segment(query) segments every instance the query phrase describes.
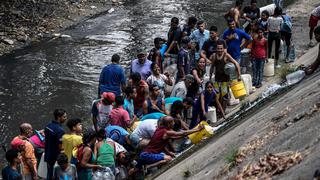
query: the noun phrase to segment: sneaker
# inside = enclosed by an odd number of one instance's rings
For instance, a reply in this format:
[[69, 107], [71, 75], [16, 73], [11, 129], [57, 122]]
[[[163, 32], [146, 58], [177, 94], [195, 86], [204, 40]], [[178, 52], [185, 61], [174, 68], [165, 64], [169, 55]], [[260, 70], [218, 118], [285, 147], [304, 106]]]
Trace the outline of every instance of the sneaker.
[[277, 64], [275, 68], [277, 69], [281, 68], [281, 65], [278, 64], [278, 66]]

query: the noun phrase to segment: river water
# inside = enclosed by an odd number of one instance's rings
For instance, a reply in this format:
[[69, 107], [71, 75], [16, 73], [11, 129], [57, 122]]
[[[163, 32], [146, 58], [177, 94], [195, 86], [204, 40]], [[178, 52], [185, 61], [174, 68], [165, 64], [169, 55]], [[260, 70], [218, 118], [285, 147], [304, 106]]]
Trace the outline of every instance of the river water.
[[91, 103], [97, 96], [97, 88], [99, 75], [103, 67], [110, 62], [112, 54], [117, 53], [121, 55], [122, 65], [127, 68], [134, 56], [135, 49], [140, 46], [151, 50], [153, 43], [153, 38], [160, 36], [166, 38], [166, 34], [169, 28], [170, 19], [174, 16], [178, 17], [184, 23], [188, 16], [193, 15], [208, 22], [208, 26], [215, 24], [221, 33], [226, 25], [223, 19], [223, 15], [232, 5], [232, 0], [200, 1], [184, 0], [164, 0], [160, 1], [148, 0], [132, 0], [125, 2], [121, 7], [116, 7], [114, 12], [110, 14], [106, 13], [90, 19], [64, 31], [63, 34], [71, 35], [71, 38], [59, 38], [41, 42], [35, 45], [21, 49], [0, 58], [0, 129], [1, 143], [7, 146], [11, 139], [19, 133], [18, 127], [21, 122], [30, 122], [35, 129], [42, 129], [53, 117], [53, 110], [57, 108], [63, 108], [67, 110], [69, 118], [74, 117], [81, 117], [89, 127], [91, 123], [90, 117]]

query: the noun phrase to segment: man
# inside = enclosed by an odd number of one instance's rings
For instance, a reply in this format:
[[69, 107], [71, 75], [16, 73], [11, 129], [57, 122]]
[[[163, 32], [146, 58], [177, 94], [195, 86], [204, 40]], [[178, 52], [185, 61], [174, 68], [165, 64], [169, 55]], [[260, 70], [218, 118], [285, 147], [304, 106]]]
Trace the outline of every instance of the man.
[[309, 46], [312, 47], [315, 45], [312, 41], [313, 39], [313, 34], [315, 27], [317, 27], [318, 22], [320, 18], [320, 6], [319, 6], [315, 8], [311, 13], [309, 20], [309, 26], [310, 28], [309, 33], [310, 41]]
[[182, 33], [182, 37], [188, 36], [188, 38], [195, 29], [197, 22], [197, 18], [193, 16], [192, 16], [188, 18], [187, 22], [188, 23], [184, 25], [183, 28]]
[[[204, 42], [201, 52], [201, 57], [205, 59], [206, 59], [207, 62], [210, 62], [210, 56], [214, 53], [216, 52], [217, 44], [217, 42], [221, 41], [222, 42], [225, 44], [224, 40], [219, 38], [218, 33], [218, 28], [215, 26], [211, 26], [210, 29], [210, 38]], [[223, 46], [226, 47], [226, 45]]]
[[[159, 125], [161, 121], [161, 117], [158, 121], [158, 119], [147, 119], [143, 121], [140, 122], [140, 123], [134, 131], [133, 131], [131, 136], [129, 136], [130, 140], [132, 141], [135, 146], [135, 148], [143, 149], [148, 144], [154, 133], [156, 129]], [[136, 138], [137, 137], [139, 138]]]
[[[319, 45], [318, 56], [316, 60], [305, 70], [306, 74], [309, 75], [311, 74], [319, 67], [320, 63], [320, 43]], [[315, 38], [317, 42], [320, 42], [320, 26], [317, 26], [314, 31]]]
[[[226, 42], [228, 47], [227, 46], [227, 51], [232, 57], [234, 59], [240, 64], [241, 60], [241, 49], [245, 48], [252, 40], [252, 37], [248, 34], [246, 33], [242, 30], [238, 28], [236, 28], [236, 24], [234, 20], [231, 20], [227, 23], [229, 24], [229, 28], [224, 31], [223, 38]], [[241, 41], [244, 39], [245, 39], [245, 41]]]
[[131, 124], [131, 119], [130, 121], [129, 113], [125, 110], [123, 108], [124, 100], [123, 96], [117, 96], [115, 99], [115, 106], [112, 110], [109, 115], [110, 119], [110, 124], [113, 125], [119, 126], [125, 129], [126, 129], [130, 128]]
[[205, 29], [206, 27], [205, 23], [204, 21], [200, 21], [197, 23], [198, 29], [192, 32], [190, 36], [189, 35], [190, 40], [194, 40], [198, 42], [199, 44], [199, 48], [201, 51], [204, 42], [208, 39], [209, 39], [209, 31]]
[[67, 122], [67, 127], [68, 127], [70, 131], [68, 134], [64, 134], [62, 137], [62, 145], [65, 153], [68, 159], [68, 163], [69, 162], [71, 161], [72, 153], [73, 149], [81, 144], [82, 144], [82, 126], [81, 119], [77, 118], [73, 118], [75, 119], [69, 119]]
[[163, 72], [162, 62], [163, 60], [161, 55], [161, 51], [160, 53], [163, 43], [164, 45], [164, 40], [162, 38], [158, 37], [154, 39], [154, 47], [151, 49], [147, 58], [148, 59], [155, 63], [160, 67], [161, 73]]
[[240, 0], [237, 0], [234, 7], [231, 8], [224, 16], [227, 22], [229, 22], [229, 20], [234, 19], [236, 24], [236, 28], [237, 26], [239, 29], [240, 25], [240, 15], [242, 3]]
[[61, 152], [63, 150], [62, 143], [62, 137], [65, 133], [63, 128], [62, 126], [67, 119], [67, 114], [65, 110], [63, 109], [56, 109], [53, 114], [54, 114], [54, 120], [45, 127], [45, 136], [46, 140], [45, 151], [45, 155], [44, 159], [47, 164], [48, 169], [47, 174], [47, 179], [52, 179], [53, 175], [54, 166], [58, 156]]
[[143, 111], [143, 104], [146, 99], [147, 99], [149, 92], [149, 87], [147, 83], [143, 80], [141, 80], [141, 75], [138, 73], [134, 73], [130, 75], [129, 86], [136, 89], [137, 93], [136, 98], [134, 98], [134, 114], [138, 116], [136, 117], [140, 117], [142, 115]]
[[177, 55], [178, 53], [180, 43], [181, 39], [181, 30], [179, 26], [179, 19], [177, 17], [173, 17], [171, 20], [170, 28], [168, 34], [168, 39], [167, 44], [168, 48], [165, 53], [165, 56], [167, 57], [170, 55], [168, 54], [173, 54]]
[[251, 6], [246, 6], [243, 10], [243, 17], [246, 21], [247, 26], [244, 25], [245, 31], [247, 34], [251, 29], [250, 23], [257, 21], [260, 17], [260, 10], [257, 6], [257, 0], [251, 0], [250, 5]]
[[95, 131], [98, 132], [98, 130], [102, 128], [102, 129], [105, 128], [109, 120], [109, 114], [111, 111], [113, 107], [113, 105], [112, 105], [115, 100], [115, 96], [114, 93], [110, 92], [105, 92], [101, 94], [101, 99], [94, 100], [92, 106], [92, 111], [91, 109], [92, 115], [92, 120]]
[[18, 168], [21, 163], [22, 156], [21, 156], [20, 152], [16, 149], [11, 149], [7, 151], [5, 155], [6, 159], [8, 162], [8, 166], [2, 169], [2, 178], [5, 180], [22, 180], [22, 175], [19, 173]]
[[224, 46], [222, 42], [218, 42], [217, 47], [217, 52], [212, 55], [211, 58], [211, 62], [212, 62], [210, 70], [210, 79], [211, 81], [212, 74], [215, 69], [215, 80], [214, 87], [218, 93], [219, 97], [219, 101], [222, 106], [223, 112], [219, 112], [223, 115], [225, 111], [229, 96], [229, 89], [230, 75], [225, 73], [224, 66], [225, 66], [227, 62], [233, 63], [236, 68], [237, 72], [237, 76], [238, 80], [241, 80], [240, 71], [240, 67], [238, 63], [227, 53], [225, 51]]
[[179, 82], [180, 79], [184, 79], [186, 74], [190, 73], [190, 58], [188, 50], [188, 46], [190, 41], [188, 37], [184, 37], [181, 41], [181, 47], [178, 54], [177, 65], [178, 70], [177, 75], [176, 82]]
[[22, 151], [22, 156], [23, 170], [23, 178], [27, 180], [37, 180], [37, 160], [35, 156], [34, 149], [28, 138], [32, 136], [33, 130], [31, 124], [27, 123], [24, 123], [19, 126], [20, 131], [20, 135], [15, 137], [12, 141], [11, 144], [14, 145], [15, 143], [15, 141], [24, 141], [24, 147]]
[[125, 85], [126, 81], [126, 79], [123, 68], [119, 65], [120, 61], [120, 57], [118, 54], [114, 54], [112, 57], [111, 61], [112, 63], [104, 67], [100, 75], [99, 81], [98, 96], [99, 98], [103, 92], [111, 92], [115, 94], [116, 95], [121, 95], [121, 89], [123, 89]]
[[138, 50], [137, 59], [133, 60], [131, 64], [131, 74], [135, 73], [139, 73], [141, 75], [141, 79], [144, 80], [146, 80], [151, 74], [151, 67], [152, 61], [148, 60], [146, 55], [147, 53], [142, 49], [140, 49]]
[[186, 75], [184, 80], [177, 83], [173, 88], [171, 95], [171, 97], [175, 97], [182, 98], [182, 99], [186, 98], [188, 92], [188, 88], [191, 87], [191, 86], [194, 81], [194, 77], [190, 74]]

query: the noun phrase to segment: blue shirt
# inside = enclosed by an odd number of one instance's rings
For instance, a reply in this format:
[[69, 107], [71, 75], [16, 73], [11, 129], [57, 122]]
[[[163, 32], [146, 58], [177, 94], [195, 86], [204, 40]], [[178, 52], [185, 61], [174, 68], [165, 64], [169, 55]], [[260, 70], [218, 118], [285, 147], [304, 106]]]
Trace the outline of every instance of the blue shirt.
[[133, 119], [134, 113], [134, 108], [133, 99], [130, 100], [130, 101], [125, 98], [123, 107], [129, 114], [131, 120]]
[[146, 80], [151, 74], [151, 67], [152, 61], [151, 61], [147, 59], [146, 60], [144, 64], [140, 64], [138, 59], [136, 59], [132, 61], [131, 68], [131, 73], [133, 73], [137, 72], [141, 75], [141, 79], [144, 80]]
[[17, 172], [17, 171], [13, 169], [9, 166], [7, 166], [3, 169], [2, 170], [2, 176], [3, 180], [22, 180], [22, 175]]
[[208, 30], [204, 30], [204, 31], [205, 32], [201, 33], [198, 28], [197, 30], [193, 31], [189, 37], [192, 40], [196, 40], [199, 44], [199, 49], [201, 50], [203, 45], [205, 41], [209, 39], [209, 36], [210, 34]]
[[101, 94], [104, 92], [112, 92], [117, 96], [119, 96], [121, 93], [121, 85], [124, 84], [125, 84], [126, 80], [125, 74], [123, 68], [118, 64], [110, 64], [106, 66], [105, 66], [102, 71], [100, 75], [99, 82], [99, 94]]
[[227, 40], [227, 37], [232, 34], [235, 34], [236, 39], [235, 39], [228, 41], [227, 42], [227, 52], [236, 60], [240, 58], [241, 49], [240, 46], [244, 37], [245, 39], [249, 40], [252, 40], [251, 36], [243, 31], [243, 30], [237, 28], [234, 30], [230, 30], [230, 28], [228, 28], [223, 34], [223, 39], [226, 40]]
[[45, 128], [44, 133], [45, 131], [45, 139], [46, 143], [45, 150], [45, 161], [50, 164], [54, 164], [57, 159], [57, 157], [60, 153], [59, 145], [62, 144], [62, 137], [65, 133], [63, 128], [61, 124], [60, 123], [56, 121], [52, 121], [52, 122], [48, 124]]
[[125, 137], [130, 134], [125, 130], [125, 129], [119, 126], [111, 125], [110, 125], [105, 128], [107, 137], [108, 137], [122, 145], [125, 145], [126, 143]]

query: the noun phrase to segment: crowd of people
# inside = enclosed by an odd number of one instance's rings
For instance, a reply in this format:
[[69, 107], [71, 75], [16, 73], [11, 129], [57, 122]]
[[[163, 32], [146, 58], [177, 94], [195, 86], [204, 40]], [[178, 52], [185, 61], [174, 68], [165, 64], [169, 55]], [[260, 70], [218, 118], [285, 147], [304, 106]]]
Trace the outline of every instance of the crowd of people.
[[[54, 119], [42, 130], [34, 132], [31, 124], [25, 122], [19, 126], [20, 134], [11, 140], [11, 148], [5, 153], [9, 165], [2, 170], [3, 179], [13, 180], [17, 179], [34, 180], [39, 178], [38, 168], [45, 163], [46, 179], [81, 179], [85, 180], [113, 178], [120, 179], [133, 179], [140, 173], [146, 172], [154, 167], [159, 167], [169, 162], [189, 145], [188, 135], [202, 130], [205, 126], [198, 124], [207, 118], [208, 107], [213, 106], [217, 109], [217, 116], [224, 118], [228, 101], [230, 97], [229, 87], [230, 81], [241, 81], [241, 50], [246, 47], [251, 49], [253, 85], [258, 88], [262, 86], [264, 64], [271, 53], [273, 41], [275, 41], [275, 56], [276, 68], [279, 64], [279, 47], [282, 38], [288, 47], [286, 59], [288, 63], [292, 31], [291, 17], [284, 15], [281, 8], [277, 6], [272, 14], [267, 11], [260, 12], [256, 0], [251, 0], [250, 6], [241, 8], [243, 2], [237, 0], [234, 7], [224, 15], [229, 25], [220, 38], [217, 26], [211, 26], [207, 31], [205, 22], [189, 16], [187, 24], [180, 26], [178, 18], [172, 17], [167, 40], [159, 37], [154, 39], [154, 46], [148, 53], [143, 49], [137, 49], [137, 59], [132, 60], [128, 81], [124, 70], [120, 64], [120, 55], [114, 54], [111, 58], [111, 63], [103, 68], [99, 78], [98, 97], [92, 104], [92, 127], [83, 128], [82, 120], [78, 118], [68, 118], [67, 113], [64, 109], [56, 109], [53, 114]], [[310, 19], [310, 27], [314, 32], [316, 40], [320, 42], [320, 26], [316, 27], [315, 16], [319, 20], [320, 6], [318, 10], [314, 10]], [[319, 58], [306, 70], [307, 75], [313, 73], [320, 64]], [[225, 67], [228, 63], [234, 66], [234, 72], [226, 72]], [[171, 66], [177, 67], [175, 74], [165, 70]], [[65, 122], [69, 130], [65, 132], [63, 126]], [[240, 18], [245, 22], [242, 30]], [[209, 75], [209, 79], [205, 80], [205, 74]], [[208, 73], [206, 67], [210, 68]]]

